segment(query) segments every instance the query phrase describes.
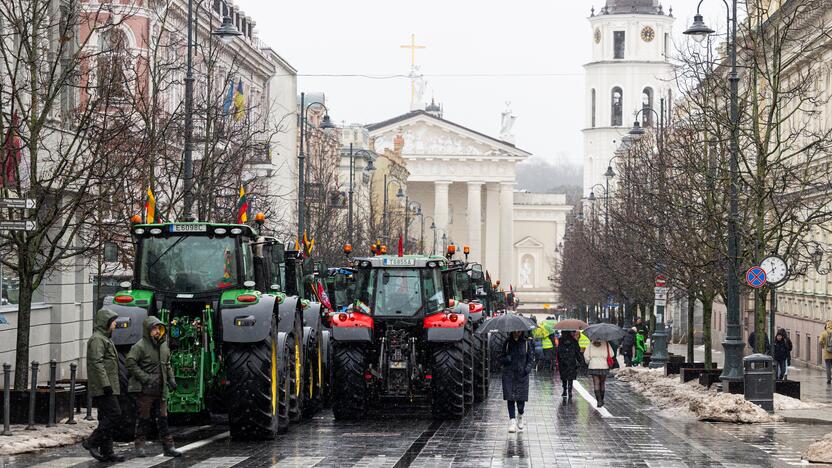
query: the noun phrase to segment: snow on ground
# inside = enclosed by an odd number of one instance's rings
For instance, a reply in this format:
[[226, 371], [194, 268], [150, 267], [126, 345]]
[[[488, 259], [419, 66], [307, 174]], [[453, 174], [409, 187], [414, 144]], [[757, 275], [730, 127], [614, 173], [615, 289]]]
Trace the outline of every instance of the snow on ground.
[[[779, 416], [768, 413], [756, 405], [745, 400], [743, 396], [716, 392], [716, 388], [708, 389], [700, 385], [695, 381], [681, 383], [678, 377], [664, 377], [664, 369], [651, 369], [631, 367], [619, 369], [616, 373], [616, 378], [627, 383], [636, 391], [648, 398], [662, 410], [659, 414], [670, 417], [694, 418], [700, 420], [742, 423], [770, 422], [780, 420]], [[794, 402], [783, 400], [782, 405], [795, 405]]]
[[832, 463], [832, 433], [829, 433], [821, 439], [811, 444], [803, 454], [803, 459], [804, 459], [810, 462], [821, 463]]
[[33, 431], [25, 431], [25, 425], [11, 425], [12, 436], [0, 436], [0, 455], [12, 455], [35, 451], [43, 449], [71, 445], [79, 442], [90, 434], [97, 425], [97, 420], [87, 421], [82, 418], [76, 417], [77, 424], [69, 425], [62, 422], [51, 428], [40, 425]]

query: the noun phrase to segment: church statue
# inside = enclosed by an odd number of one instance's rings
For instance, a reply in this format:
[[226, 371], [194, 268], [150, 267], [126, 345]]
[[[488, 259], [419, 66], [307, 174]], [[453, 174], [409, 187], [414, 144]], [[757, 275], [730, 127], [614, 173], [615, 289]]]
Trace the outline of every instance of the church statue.
[[424, 104], [424, 95], [427, 84], [422, 74], [421, 74], [419, 66], [414, 66], [411, 71], [410, 75], [412, 88], [411, 105], [411, 110], [417, 110], [422, 108]]
[[501, 114], [501, 122], [500, 139], [507, 142], [514, 143], [514, 136], [511, 132], [513, 126], [517, 118], [514, 116], [510, 106], [511, 102], [506, 102], [506, 108]]

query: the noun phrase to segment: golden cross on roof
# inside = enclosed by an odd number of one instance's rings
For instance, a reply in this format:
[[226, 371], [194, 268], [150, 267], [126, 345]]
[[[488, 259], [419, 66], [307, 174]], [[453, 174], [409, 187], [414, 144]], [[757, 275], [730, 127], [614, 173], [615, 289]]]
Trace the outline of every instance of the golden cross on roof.
[[410, 45], [401, 45], [400, 48], [407, 49], [411, 49], [411, 66], [415, 68], [415, 53], [416, 49], [424, 49], [427, 47], [420, 45], [416, 45], [415, 34], [411, 34], [411, 41]]

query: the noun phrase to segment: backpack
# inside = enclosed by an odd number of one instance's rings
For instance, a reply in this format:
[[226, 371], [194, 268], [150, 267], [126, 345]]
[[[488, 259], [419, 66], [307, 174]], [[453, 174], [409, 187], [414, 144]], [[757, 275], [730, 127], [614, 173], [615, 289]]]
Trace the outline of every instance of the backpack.
[[832, 332], [827, 332], [825, 348], [826, 352], [831, 353], [832, 353]]

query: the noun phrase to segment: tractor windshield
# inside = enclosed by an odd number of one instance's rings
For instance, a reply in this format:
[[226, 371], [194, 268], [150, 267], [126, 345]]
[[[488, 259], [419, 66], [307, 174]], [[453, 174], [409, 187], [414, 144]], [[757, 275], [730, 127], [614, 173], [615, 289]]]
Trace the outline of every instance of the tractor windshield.
[[423, 268], [419, 269], [403, 268], [377, 268], [373, 269], [360, 270], [358, 274], [356, 291], [358, 300], [366, 303], [370, 306], [374, 316], [409, 317], [441, 311], [444, 305], [444, 299], [440, 274], [438, 270]]
[[237, 239], [233, 237], [210, 237], [202, 235], [189, 235], [187, 236], [153, 237], [142, 239], [140, 261], [138, 267], [141, 287], [156, 290], [171, 291], [179, 293], [202, 293], [237, 286], [240, 282], [238, 274], [236, 253], [238, 249]]

